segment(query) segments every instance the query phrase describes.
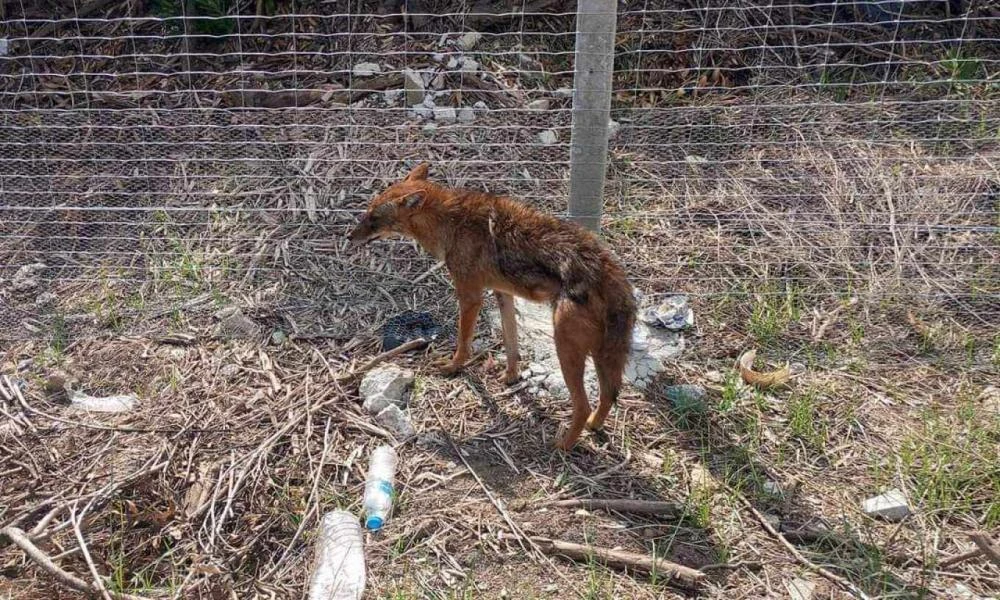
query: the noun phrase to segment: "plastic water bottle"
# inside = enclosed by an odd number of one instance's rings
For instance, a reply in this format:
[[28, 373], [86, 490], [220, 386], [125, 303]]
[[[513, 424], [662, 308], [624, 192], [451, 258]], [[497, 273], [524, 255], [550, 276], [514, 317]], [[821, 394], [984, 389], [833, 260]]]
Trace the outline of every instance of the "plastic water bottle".
[[371, 455], [365, 488], [363, 505], [365, 516], [365, 526], [370, 530], [377, 531], [382, 527], [391, 510], [393, 497], [393, 482], [398, 459], [396, 452], [391, 446], [384, 445], [375, 449]]
[[365, 561], [362, 530], [354, 514], [344, 511], [332, 511], [325, 515], [320, 524], [315, 564], [309, 590], [309, 600], [360, 600], [365, 590], [366, 580]]

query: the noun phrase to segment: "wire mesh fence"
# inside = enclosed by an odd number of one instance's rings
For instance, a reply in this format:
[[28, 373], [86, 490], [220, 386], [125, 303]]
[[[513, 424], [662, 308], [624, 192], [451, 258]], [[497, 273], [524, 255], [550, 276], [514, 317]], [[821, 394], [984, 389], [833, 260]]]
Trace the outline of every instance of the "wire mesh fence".
[[[145, 4], [4, 2], [0, 120], [0, 339], [41, 337], [65, 343], [85, 335], [148, 335], [212, 325], [214, 312], [236, 304], [260, 323], [278, 323], [299, 335], [347, 337], [407, 308], [451, 312], [446, 275], [409, 243], [383, 244], [362, 253], [348, 253], [343, 235], [373, 194], [419, 160], [433, 163], [432, 176], [451, 184], [509, 194], [553, 213], [565, 213], [569, 178], [576, 13], [562, 2], [450, 3], [297, 3], [292, 13], [266, 2], [154, 2]], [[992, 369], [997, 361], [996, 323], [1000, 317], [1000, 154], [1000, 12], [984, 3], [856, 1], [686, 3], [642, 0], [619, 3], [603, 232], [644, 294], [689, 293], [702, 313], [764, 341], [783, 333], [813, 335], [825, 316], [848, 305], [867, 322], [953, 325], [963, 356]]]

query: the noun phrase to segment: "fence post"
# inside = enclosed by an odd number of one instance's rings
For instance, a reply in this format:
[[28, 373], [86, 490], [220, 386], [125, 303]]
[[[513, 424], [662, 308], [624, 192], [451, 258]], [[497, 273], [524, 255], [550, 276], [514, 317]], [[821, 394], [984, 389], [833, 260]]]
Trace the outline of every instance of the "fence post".
[[617, 0], [579, 0], [578, 7], [575, 52], [575, 69], [572, 117], [569, 215], [571, 220], [595, 232], [599, 231], [606, 171], [615, 40]]

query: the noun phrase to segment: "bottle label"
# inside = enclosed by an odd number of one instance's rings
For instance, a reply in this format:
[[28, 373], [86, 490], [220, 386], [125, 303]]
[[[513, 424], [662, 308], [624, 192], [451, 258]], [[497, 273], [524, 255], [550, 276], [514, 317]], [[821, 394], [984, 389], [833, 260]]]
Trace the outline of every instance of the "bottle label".
[[393, 492], [393, 487], [391, 483], [385, 480], [379, 480], [376, 484], [377, 489], [386, 495], [392, 498]]

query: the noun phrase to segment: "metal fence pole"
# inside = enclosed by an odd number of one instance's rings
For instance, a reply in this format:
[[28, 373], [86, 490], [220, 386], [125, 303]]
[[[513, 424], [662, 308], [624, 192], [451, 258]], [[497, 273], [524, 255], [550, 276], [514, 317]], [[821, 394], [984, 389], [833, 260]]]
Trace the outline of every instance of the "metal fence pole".
[[606, 170], [616, 23], [616, 0], [579, 0], [578, 5], [572, 123], [569, 213], [570, 219], [594, 231], [599, 231]]

